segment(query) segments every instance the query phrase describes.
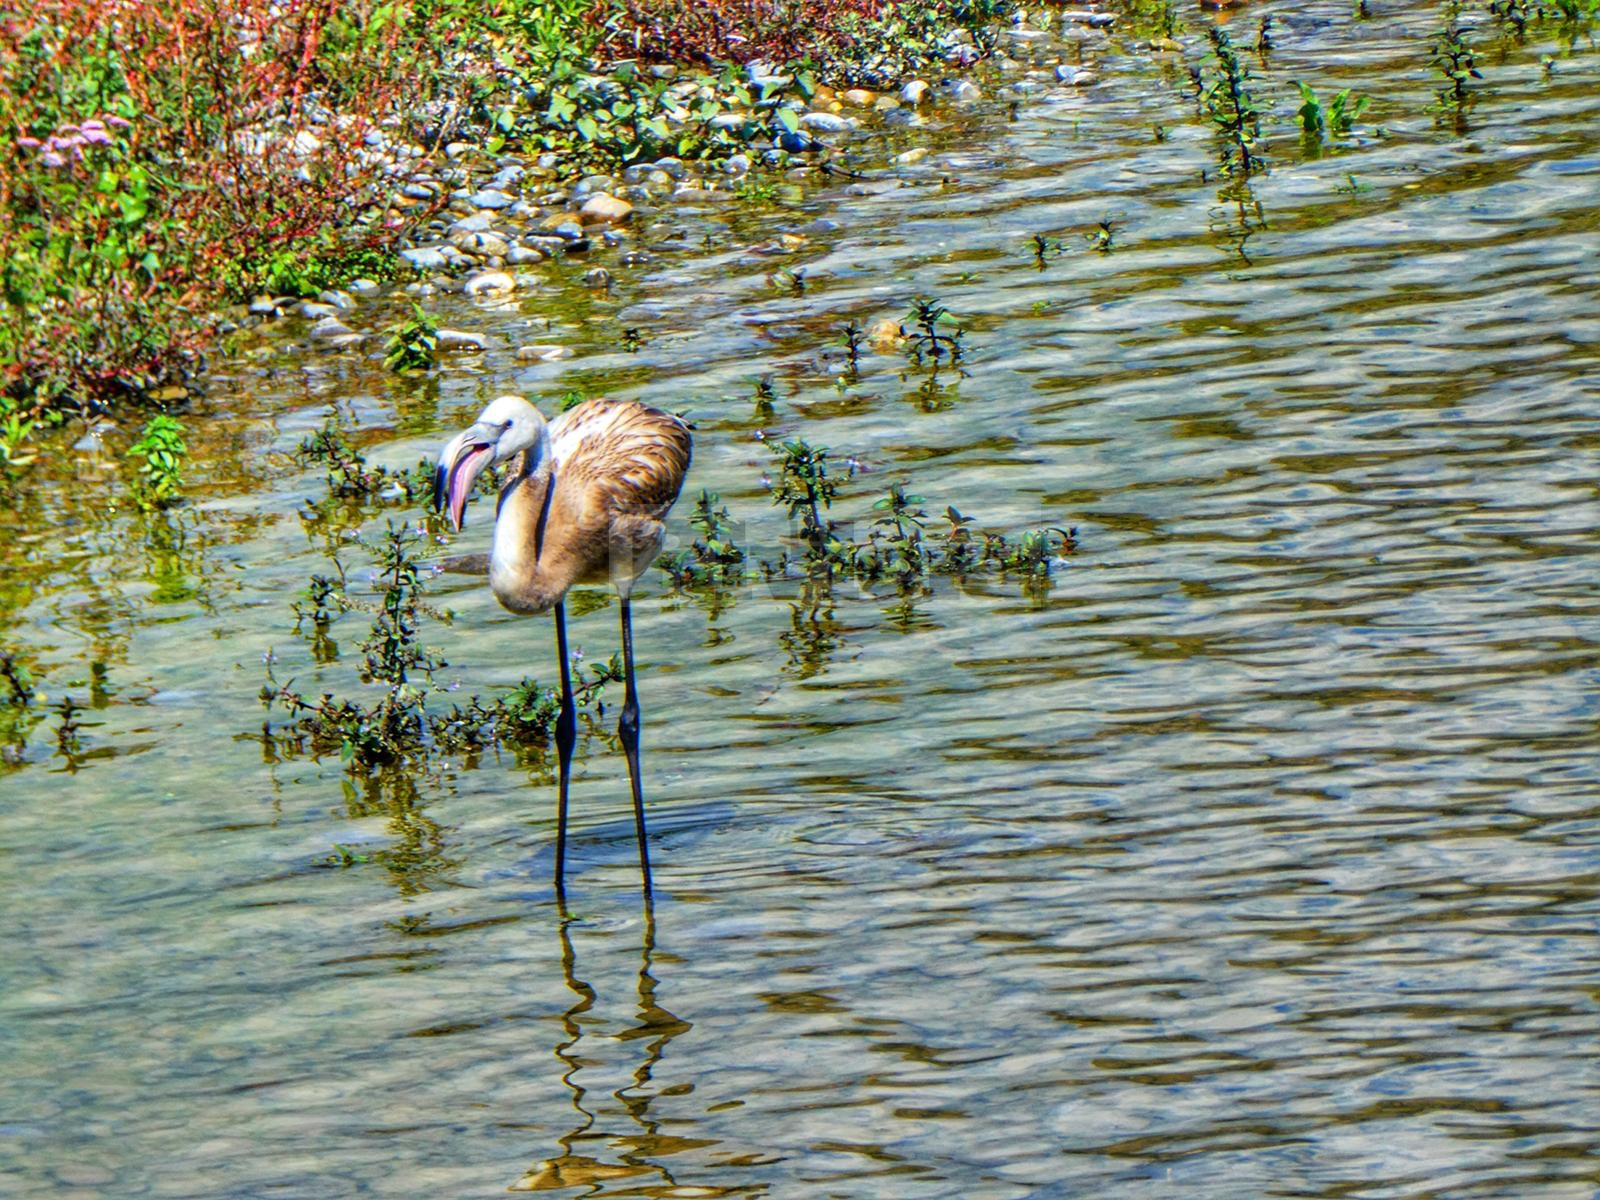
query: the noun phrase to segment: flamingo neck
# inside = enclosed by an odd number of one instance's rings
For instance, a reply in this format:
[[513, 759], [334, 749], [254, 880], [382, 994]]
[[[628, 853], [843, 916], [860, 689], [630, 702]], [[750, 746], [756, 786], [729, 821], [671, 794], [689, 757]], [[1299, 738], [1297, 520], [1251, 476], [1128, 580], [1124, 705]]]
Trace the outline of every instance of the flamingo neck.
[[490, 580], [492, 589], [505, 607], [518, 612], [541, 612], [554, 605], [565, 591], [548, 569], [549, 561], [551, 511], [556, 487], [548, 429], [541, 424], [537, 445], [524, 453], [500, 494], [490, 554]]

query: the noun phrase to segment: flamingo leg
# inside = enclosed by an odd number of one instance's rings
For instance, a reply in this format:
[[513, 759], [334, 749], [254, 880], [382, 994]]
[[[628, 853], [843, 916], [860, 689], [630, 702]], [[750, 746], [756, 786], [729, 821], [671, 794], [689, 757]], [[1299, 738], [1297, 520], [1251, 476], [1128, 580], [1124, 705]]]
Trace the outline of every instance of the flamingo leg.
[[625, 696], [618, 730], [619, 738], [627, 760], [635, 814], [642, 881], [646, 898], [651, 894], [651, 874], [648, 857], [647, 836], [640, 772], [640, 710], [636, 688], [632, 641], [630, 600], [624, 596], [621, 601], [621, 625], [625, 678]]
[[561, 704], [555, 728], [555, 738], [559, 761], [557, 842], [555, 856], [555, 887], [558, 899], [564, 898], [564, 868], [568, 815], [568, 798], [572, 756], [576, 741], [576, 715], [571, 681], [565, 619], [564, 602], [555, 606], [555, 626], [561, 681]]

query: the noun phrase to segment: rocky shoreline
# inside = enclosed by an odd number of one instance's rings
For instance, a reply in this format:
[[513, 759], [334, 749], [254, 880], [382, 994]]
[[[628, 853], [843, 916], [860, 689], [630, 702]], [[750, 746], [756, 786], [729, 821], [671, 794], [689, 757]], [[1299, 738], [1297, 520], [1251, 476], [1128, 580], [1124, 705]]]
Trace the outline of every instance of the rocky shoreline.
[[[389, 285], [365, 277], [313, 297], [260, 295], [239, 316], [250, 323], [291, 315], [310, 320], [309, 336], [327, 349], [358, 347], [373, 337], [348, 323], [361, 300], [400, 292], [416, 300], [447, 291], [489, 299], [536, 287], [544, 278], [534, 269], [552, 259], [611, 250], [610, 266], [592, 265], [584, 278], [592, 287], [609, 287], [612, 268], [624, 269], [648, 262], [651, 253], [637, 244], [635, 225], [680, 205], [733, 204], [752, 200], [761, 181], [805, 182], [829, 175], [894, 174], [927, 156], [928, 147], [918, 145], [873, 162], [852, 151], [852, 141], [865, 135], [919, 129], [929, 130], [984, 104], [1067, 102], [1100, 82], [1095, 65], [1109, 45], [1116, 16], [1087, 8], [1015, 13], [975, 78], [979, 57], [968, 30], [954, 30], [945, 56], [951, 73], [940, 80], [908, 79], [892, 89], [798, 87], [796, 75], [762, 62], [745, 67], [740, 83], [755, 100], [749, 111], [731, 109], [715, 119], [738, 136], [726, 153], [694, 161], [672, 156], [628, 165], [614, 172], [583, 172], [558, 152], [492, 151], [490, 137], [449, 141], [438, 159], [416, 145], [375, 146], [405, 175], [396, 204], [435, 210], [403, 238], [397, 250], [411, 276]], [[470, 352], [486, 348], [481, 334], [441, 328], [437, 336], [441, 351]], [[667, 93], [686, 104], [705, 99], [706, 84], [686, 80]], [[517, 352], [521, 361], [548, 361], [567, 352], [560, 346], [524, 346]], [[675, 68], [655, 67], [657, 78], [673, 78]]]

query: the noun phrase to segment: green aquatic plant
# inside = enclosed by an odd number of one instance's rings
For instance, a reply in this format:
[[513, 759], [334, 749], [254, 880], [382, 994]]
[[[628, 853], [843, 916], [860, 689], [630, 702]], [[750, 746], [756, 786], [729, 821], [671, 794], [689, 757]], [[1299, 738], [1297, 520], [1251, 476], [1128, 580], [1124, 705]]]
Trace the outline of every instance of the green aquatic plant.
[[1065, 245], [1062, 240], [1041, 234], [1034, 234], [1032, 238], [1033, 249], [1036, 265], [1042, 269], [1046, 264], [1047, 258], [1058, 256], [1065, 252]]
[[704, 583], [725, 584], [737, 582], [746, 576], [745, 553], [735, 542], [732, 520], [718, 493], [701, 490], [689, 522], [699, 535], [690, 546], [659, 558], [656, 563], [678, 587]]
[[1054, 561], [1077, 550], [1076, 529], [1047, 528], [1027, 531], [1010, 537], [1000, 532], [973, 532], [974, 520], [948, 505], [945, 510], [946, 527], [929, 531], [925, 497], [907, 492], [905, 483], [897, 482], [871, 508], [877, 515], [862, 542], [834, 535], [827, 546], [831, 563], [864, 582], [892, 578], [903, 586], [919, 584], [932, 574], [960, 576], [983, 572], [1021, 575], [1035, 580], [1048, 578]]
[[1094, 228], [1084, 235], [1091, 249], [1101, 253], [1109, 253], [1114, 247], [1114, 242], [1116, 223], [1112, 218], [1106, 217], [1099, 221]]
[[773, 415], [778, 397], [771, 375], [765, 375], [755, 381], [750, 399], [757, 418], [765, 420]]
[[[36, 426], [37, 418], [13, 411], [4, 414], [0, 419], [0, 472], [30, 464], [36, 457], [36, 453], [24, 452], [21, 448]], [[7, 403], [4, 397], [0, 397], [0, 405]]]
[[1465, 40], [1457, 8], [1452, 4], [1448, 11], [1446, 26], [1435, 36], [1433, 57], [1429, 63], [1442, 78], [1442, 85], [1435, 90], [1436, 111], [1452, 115], [1459, 121], [1473, 99], [1469, 80], [1482, 79], [1481, 73], [1477, 70], [1475, 53]]
[[0, 765], [16, 765], [22, 761], [27, 740], [31, 731], [43, 717], [40, 702], [42, 698], [33, 675], [15, 651], [0, 651]]
[[790, 521], [799, 520], [801, 539], [807, 544], [809, 556], [824, 558], [830, 525], [821, 512], [830, 507], [837, 492], [837, 482], [828, 473], [828, 448], [814, 447], [798, 437], [773, 447], [779, 456], [778, 471], [770, 486], [773, 504], [787, 508]]
[[321, 428], [303, 440], [294, 453], [294, 461], [301, 466], [320, 466], [324, 468], [329, 497], [344, 499], [410, 501], [427, 493], [432, 484], [434, 465], [424, 460], [411, 469], [392, 469], [381, 466], [369, 466], [365, 458], [345, 437], [331, 416]]
[[140, 438], [127, 450], [128, 457], [140, 460], [135, 476], [134, 495], [139, 507], [149, 510], [164, 507], [181, 499], [182, 463], [188, 452], [183, 438], [184, 426], [179, 420], [165, 414], [158, 414], [146, 424]]
[[793, 268], [783, 268], [773, 273], [769, 278], [769, 282], [776, 290], [786, 292], [795, 296], [803, 295], [806, 288], [806, 271], [803, 266]]
[[1490, 0], [1487, 11], [1500, 22], [1513, 28], [1519, 40], [1525, 36], [1527, 25], [1533, 20], [1541, 16], [1543, 11], [1541, 5], [1527, 0]]
[[81, 754], [83, 747], [81, 735], [83, 724], [79, 718], [84, 710], [70, 695], [63, 696], [57, 707], [57, 711], [60, 719], [56, 729], [57, 755], [69, 760], [69, 764]]
[[[956, 320], [941, 301], [930, 297], [915, 298], [905, 320], [914, 329], [907, 341], [907, 354], [920, 366], [925, 356], [930, 357], [936, 366], [946, 358], [952, 363], [960, 363], [963, 356], [963, 332]], [[939, 332], [943, 327], [950, 327], [952, 331], [948, 333]]]
[[390, 370], [401, 373], [431, 369], [437, 361], [438, 326], [419, 305], [413, 303], [413, 316], [394, 327], [385, 348], [385, 364]]
[[[325, 666], [338, 656], [318, 652], [318, 638], [327, 639], [329, 625], [348, 612], [364, 612], [372, 619], [361, 649], [360, 681], [377, 692], [374, 700], [358, 695], [339, 697], [328, 691], [311, 698], [297, 689], [293, 678], [280, 683], [274, 674], [275, 656], [267, 655], [267, 683], [259, 695], [265, 707], [289, 717], [284, 728], [265, 727], [262, 737], [279, 752], [294, 752], [306, 743], [314, 753], [338, 752], [342, 759], [363, 772], [397, 763], [425, 761], [432, 753], [462, 753], [493, 745], [544, 746], [560, 706], [552, 690], [526, 678], [504, 697], [484, 702], [475, 696], [443, 713], [429, 708], [429, 700], [448, 692], [434, 677], [447, 664], [422, 642], [426, 621], [448, 623], [451, 615], [429, 604], [424, 595], [431, 570], [419, 555], [426, 543], [419, 533], [391, 522], [380, 542], [364, 544], [373, 556], [371, 597], [353, 596], [347, 585], [348, 570], [335, 558], [333, 575], [313, 574], [305, 594], [291, 604], [299, 627], [308, 619], [313, 625], [313, 658]], [[601, 705], [605, 686], [622, 678], [620, 655], [586, 670], [579, 653], [574, 654], [574, 692], [581, 706]]]
[[1600, 0], [1551, 0], [1551, 4], [1563, 23], [1567, 25], [1575, 25], [1592, 21], [1600, 12]]
[[1357, 95], [1352, 100], [1352, 89], [1346, 88], [1333, 95], [1326, 105], [1321, 102], [1312, 88], [1303, 81], [1295, 81], [1303, 102], [1297, 112], [1303, 132], [1310, 137], [1320, 138], [1323, 132], [1336, 137], [1347, 135], [1355, 123], [1371, 104], [1371, 96]]
[[1257, 148], [1260, 139], [1259, 106], [1250, 88], [1251, 76], [1239, 59], [1237, 52], [1225, 31], [1214, 27], [1208, 33], [1212, 45], [1213, 73], [1209, 82], [1205, 83], [1201, 95], [1202, 110], [1218, 133], [1222, 142], [1221, 165], [1225, 173], [1247, 176], [1264, 166], [1264, 160]]
[[859, 323], [852, 319], [839, 326], [846, 352], [848, 372], [853, 376], [859, 373], [861, 351], [865, 343], [865, 331]]
[[[743, 176], [733, 193], [742, 204], [753, 207], [771, 204], [778, 197], [778, 186], [776, 182], [765, 175], [751, 170]], [[780, 116], [793, 114], [791, 109], [780, 109]]]

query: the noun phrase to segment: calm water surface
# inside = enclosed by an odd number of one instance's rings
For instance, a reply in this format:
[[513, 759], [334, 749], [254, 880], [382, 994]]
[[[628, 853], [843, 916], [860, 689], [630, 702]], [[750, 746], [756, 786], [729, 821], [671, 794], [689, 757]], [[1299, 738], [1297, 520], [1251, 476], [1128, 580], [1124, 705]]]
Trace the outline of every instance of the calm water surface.
[[[1600, 1193], [1600, 948], [1596, 942], [1600, 689], [1600, 57], [1547, 22], [1523, 44], [1470, 17], [1485, 80], [1462, 131], [1427, 113], [1433, 8], [1382, 5], [1363, 23], [1343, 3], [1252, 8], [1232, 22], [1244, 42], [1271, 11], [1275, 49], [1256, 69], [1273, 136], [1252, 198], [1219, 195], [1211, 136], [1194, 117], [1182, 63], [1095, 33], [1081, 48], [1100, 83], [1003, 100], [860, 143], [869, 182], [812, 181], [766, 210], [706, 203], [655, 215], [636, 234], [655, 257], [597, 294], [570, 262], [497, 307], [440, 296], [440, 315], [490, 337], [490, 352], [421, 381], [387, 377], [367, 354], [311, 351], [289, 321], [218, 363], [194, 418], [191, 504], [162, 519], [113, 509], [117, 449], [61, 448], [5, 524], [0, 607], [49, 696], [87, 703], [79, 755], [56, 755], [52, 715], [0, 780], [0, 858], [8, 901], [0, 965], [0, 1193], [37, 1197], [478, 1197], [518, 1190], [665, 1197], [1526, 1197], [1586, 1200]], [[854, 520], [892, 480], [995, 529], [1076, 525], [1083, 545], [1042, 596], [1009, 579], [941, 581], [913, 596], [777, 580], [723, 594], [673, 594], [655, 573], [636, 607], [658, 892], [650, 921], [637, 893], [624, 763], [598, 723], [580, 746], [568, 912], [550, 894], [553, 786], [540, 758], [441, 759], [411, 778], [349, 778], [337, 763], [262, 750], [263, 655], [306, 689], [352, 690], [363, 618], [335, 624], [340, 660], [317, 668], [288, 608], [339, 532], [296, 515], [323, 484], [288, 455], [331, 412], [376, 461], [414, 462], [504, 389], [554, 395], [571, 387], [655, 399], [698, 422], [694, 487], [720, 490], [759, 557], [782, 546], [758, 432], [802, 435], [860, 463], [834, 515]], [[434, 594], [457, 618], [431, 632], [464, 696], [554, 674], [549, 623], [502, 613], [479, 578], [442, 574]], [[841, 385], [835, 326], [902, 314], [915, 294], [940, 296], [967, 326], [966, 369], [935, 377], [881, 354]], [[1293, 78], [1375, 94], [1366, 135], [1315, 157], [1293, 132]], [[592, 659], [616, 648], [614, 601], [579, 596], [572, 636]], [[528, 368], [511, 351], [529, 340], [572, 345], [574, 358]], [[481, 503], [452, 552], [486, 547], [489, 509]], [[1204, 16], [1185, 11], [1187, 62], [1200, 62]], [[401, 306], [384, 300], [354, 314], [378, 330]], [[763, 374], [779, 395], [769, 415], [747, 398]], [[1033, 234], [1064, 239], [1065, 252], [1035, 263]], [[921, 145], [928, 158], [884, 172], [891, 155]], [[1082, 236], [1111, 217], [1109, 254]], [[769, 277], [803, 266], [803, 294]], [[330, 866], [336, 843], [366, 859]]]

